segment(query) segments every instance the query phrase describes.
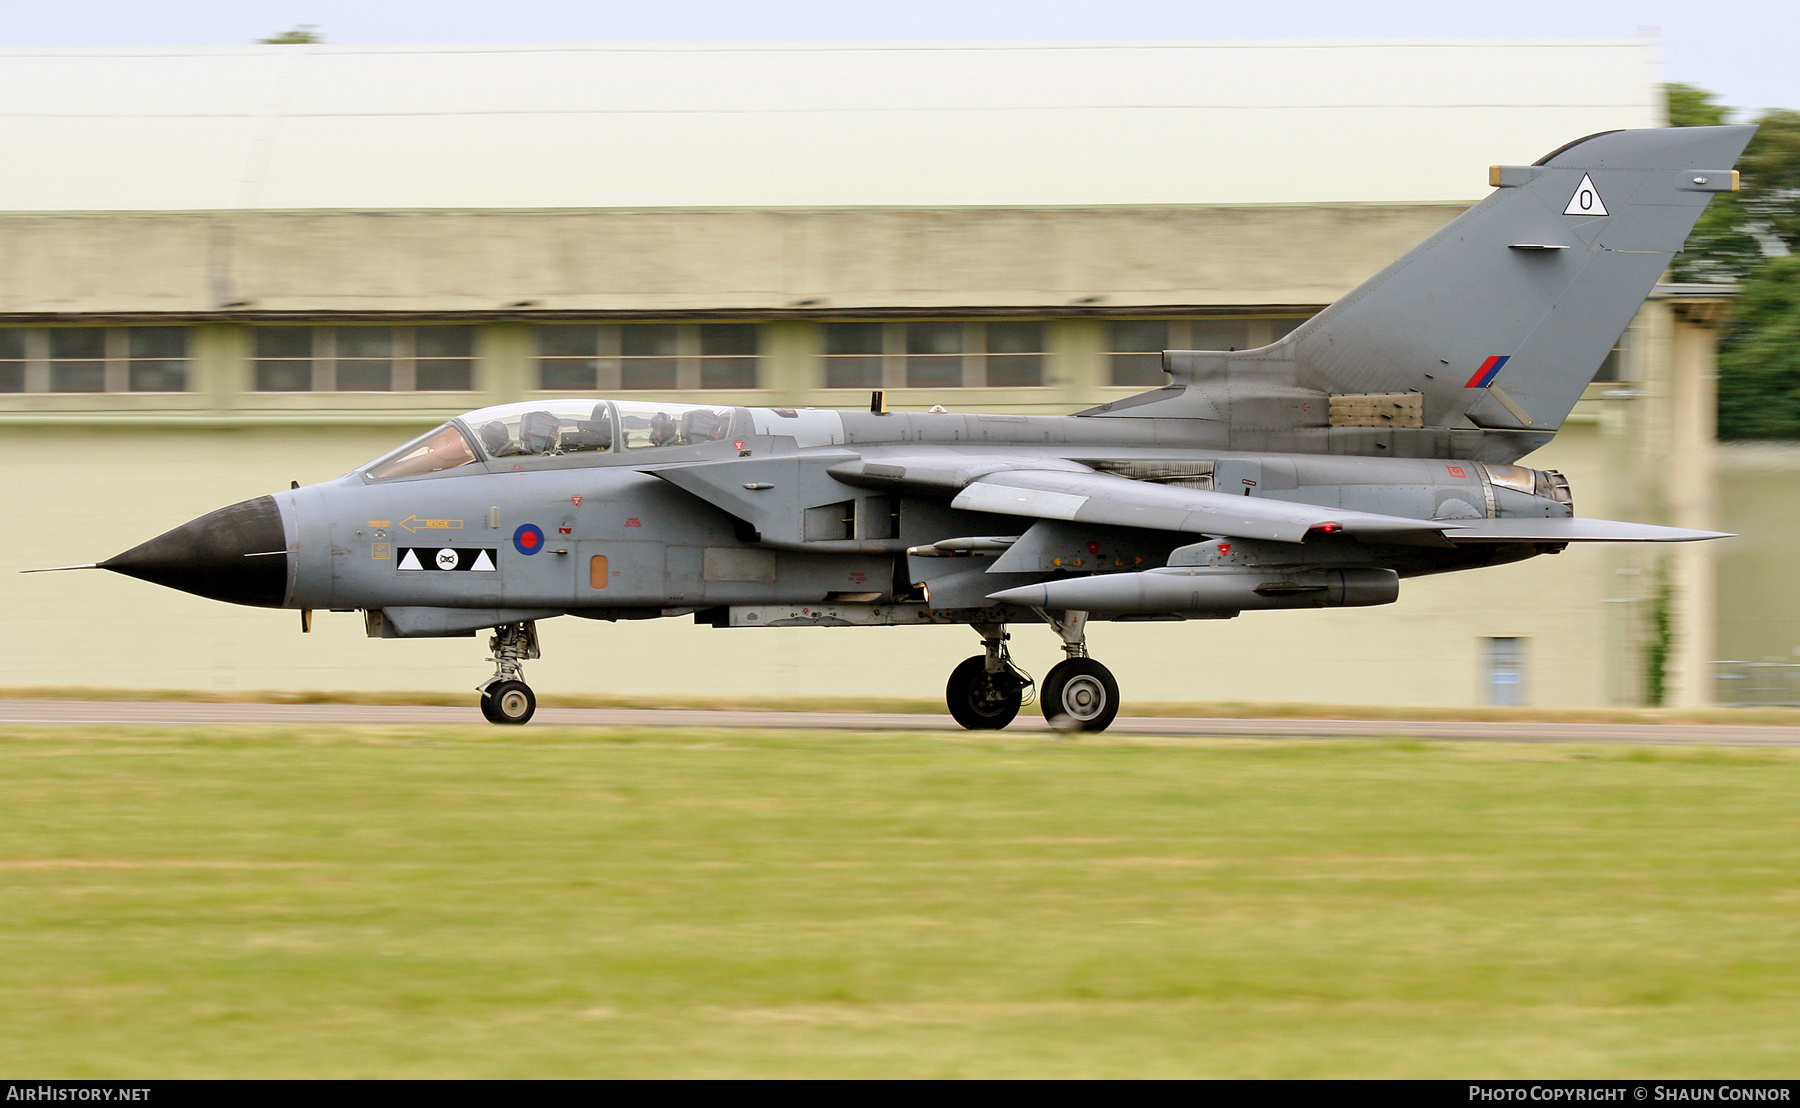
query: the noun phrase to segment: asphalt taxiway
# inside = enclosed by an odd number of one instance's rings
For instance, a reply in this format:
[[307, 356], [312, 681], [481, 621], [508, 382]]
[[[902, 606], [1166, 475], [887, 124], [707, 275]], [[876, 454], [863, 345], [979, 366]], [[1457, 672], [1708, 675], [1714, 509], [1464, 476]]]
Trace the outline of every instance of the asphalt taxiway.
[[[1569, 742], [1698, 746], [1800, 746], [1800, 727], [1726, 724], [1248, 718], [1118, 717], [1108, 734], [1182, 737], [1399, 738], [1439, 741]], [[0, 700], [0, 725], [399, 725], [484, 723], [476, 706], [224, 703], [165, 701], [18, 700]], [[543, 707], [536, 714], [530, 726], [655, 727], [932, 732], [961, 730], [946, 714]], [[1044, 719], [1027, 709], [1008, 731], [1052, 733]]]

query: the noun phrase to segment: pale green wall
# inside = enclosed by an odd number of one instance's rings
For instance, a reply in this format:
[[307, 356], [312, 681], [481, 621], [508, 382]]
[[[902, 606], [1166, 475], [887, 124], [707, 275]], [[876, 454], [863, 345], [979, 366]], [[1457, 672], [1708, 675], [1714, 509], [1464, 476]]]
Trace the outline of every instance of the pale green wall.
[[0, 313], [412, 313], [657, 312], [1058, 307], [1073, 305], [1303, 305], [1329, 302], [1459, 214], [1461, 204], [1311, 204], [1307, 205], [1062, 208], [659, 209], [552, 211], [316, 211], [0, 213]]
[[1740, 444], [1721, 447], [1718, 489], [1719, 527], [1738, 536], [1719, 543], [1719, 581], [1718, 652], [1720, 659], [1800, 663], [1800, 522], [1800, 444]]
[[[327, 479], [388, 449], [401, 435], [392, 429], [322, 428], [194, 431], [89, 428], [7, 429], [0, 433], [0, 471], [8, 474], [7, 525], [0, 534], [0, 686], [68, 685], [234, 689], [391, 689], [467, 691], [487, 676], [484, 638], [429, 641], [367, 640], [360, 615], [318, 613], [313, 635], [301, 636], [296, 612], [243, 609], [96, 571], [20, 576], [16, 569], [102, 559], [214, 508], [288, 486]], [[1130, 700], [1284, 700], [1349, 703], [1466, 704], [1480, 702], [1480, 638], [1491, 635], [1528, 637], [1530, 698], [1545, 705], [1607, 702], [1611, 569], [1608, 552], [1590, 547], [1516, 566], [1406, 582], [1399, 604], [1377, 609], [1252, 614], [1224, 622], [1095, 625], [1090, 635], [1094, 654], [1114, 667]], [[563, 618], [542, 625], [546, 658], [528, 667], [533, 685], [544, 692], [937, 697], [950, 666], [976, 650], [975, 635], [961, 628], [714, 630], [681, 619], [614, 625]], [[1604, 456], [1597, 422], [1572, 426], [1532, 462], [1565, 470], [1579, 497], [1602, 482]], [[1021, 663], [1040, 676], [1060, 656], [1047, 629], [1023, 627], [1014, 642]]]
[[[0, 309], [22, 324], [47, 311], [70, 323], [194, 322], [191, 393], [0, 395], [0, 465], [7, 477], [0, 530], [0, 685], [466, 690], [487, 675], [482, 641], [366, 641], [359, 616], [319, 614], [314, 636], [300, 637], [296, 613], [242, 610], [99, 572], [20, 576], [13, 569], [103, 559], [214, 508], [279, 488], [331, 478], [450, 414], [526, 394], [534, 383], [532, 313], [740, 313], [763, 320], [763, 389], [706, 395], [717, 402], [862, 407], [866, 395], [820, 390], [820, 325], [783, 313], [952, 312], [985, 309], [1052, 317], [1042, 389], [894, 390], [895, 408], [1064, 413], [1136, 392], [1105, 386], [1105, 320], [1070, 313], [1188, 305], [1274, 316], [1333, 300], [1456, 214], [1455, 204], [1230, 208], [557, 212], [0, 215]], [[1631, 703], [1638, 697], [1645, 603], [1657, 553], [1592, 546], [1518, 566], [1406, 583], [1399, 605], [1373, 610], [1249, 614], [1234, 621], [1096, 626], [1092, 642], [1134, 700], [1221, 699], [1457, 704], [1480, 701], [1483, 637], [1528, 637], [1528, 695], [1542, 704]], [[975, 650], [975, 636], [958, 628], [720, 631], [671, 620], [615, 626], [561, 618], [544, 625], [548, 657], [530, 670], [544, 691], [938, 696], [950, 665]], [[246, 312], [296, 312], [287, 322], [409, 322], [388, 312], [483, 323], [476, 390], [465, 394], [250, 393]], [[1662, 522], [1668, 472], [1667, 343], [1631, 342], [1632, 388], [1592, 387], [1569, 426], [1529, 464], [1568, 472], [1582, 514]], [[1758, 612], [1750, 595], [1787, 567], [1771, 552], [1723, 577], [1725, 603]], [[1016, 652], [1039, 674], [1059, 656], [1047, 631], [1021, 628]]]

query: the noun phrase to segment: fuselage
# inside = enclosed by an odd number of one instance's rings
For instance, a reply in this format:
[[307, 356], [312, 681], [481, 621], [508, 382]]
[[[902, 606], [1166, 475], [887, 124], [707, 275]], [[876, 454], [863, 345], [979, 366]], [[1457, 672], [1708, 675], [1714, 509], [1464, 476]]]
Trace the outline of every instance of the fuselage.
[[[921, 588], [942, 566], [906, 552], [963, 536], [1017, 536], [1026, 524], [1017, 518], [955, 509], [944, 498], [847, 483], [829, 471], [847, 461], [939, 457], [949, 466], [996, 458], [1027, 465], [1050, 459], [1141, 480], [1259, 498], [1426, 519], [1570, 516], [1564, 487], [1534, 470], [1469, 461], [1248, 453], [1218, 449], [1195, 421], [927, 413], [875, 413], [578, 401], [531, 402], [472, 413], [433, 433], [462, 440], [469, 456], [424, 472], [406, 472], [430, 435], [335, 480], [272, 495], [286, 544], [286, 581], [256, 601], [273, 607], [350, 609], [424, 608], [509, 609], [624, 617], [743, 604], [821, 603], [846, 599], [954, 604]], [[1511, 561], [1543, 551], [1538, 543], [1464, 548], [1382, 545], [1322, 535], [1308, 553], [1334, 562], [1383, 565], [1404, 577]], [[1047, 571], [1064, 574], [1152, 568], [1192, 536], [1114, 530], [1103, 537], [1109, 558], [1075, 556]], [[669, 475], [728, 461], [734, 489], [680, 488]], [[674, 425], [687, 415], [690, 431], [645, 431], [646, 412]], [[562, 443], [576, 422], [586, 424], [587, 442]], [[537, 440], [528, 424], [535, 413], [548, 413]], [[757, 504], [772, 506], [758, 527]]]

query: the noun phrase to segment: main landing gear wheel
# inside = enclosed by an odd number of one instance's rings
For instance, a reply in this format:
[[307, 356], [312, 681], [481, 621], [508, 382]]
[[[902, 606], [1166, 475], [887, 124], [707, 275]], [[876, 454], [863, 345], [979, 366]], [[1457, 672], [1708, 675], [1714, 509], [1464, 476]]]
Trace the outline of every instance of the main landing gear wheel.
[[1088, 657], [1073, 657], [1060, 662], [1049, 671], [1041, 687], [1040, 703], [1045, 718], [1056, 730], [1097, 732], [1105, 730], [1115, 719], [1119, 705], [1119, 690], [1115, 679], [1107, 667]]
[[480, 707], [485, 718], [493, 723], [507, 725], [522, 725], [529, 721], [535, 711], [536, 704], [534, 692], [521, 681], [501, 681], [490, 686], [481, 694]]
[[970, 625], [982, 638], [984, 654], [966, 659], [953, 670], [946, 685], [946, 702], [951, 715], [964, 728], [972, 730], [996, 730], [1009, 726], [1032, 693], [1034, 681], [1012, 662], [1007, 644], [1010, 637], [1001, 623], [979, 623]]
[[986, 655], [978, 655], [966, 659], [954, 669], [947, 682], [946, 699], [950, 713], [961, 726], [969, 730], [1002, 729], [1014, 721], [1022, 705], [1024, 683], [1010, 667], [990, 674]]
[[1062, 732], [1101, 732], [1113, 722], [1119, 708], [1119, 691], [1115, 678], [1105, 666], [1088, 657], [1085, 633], [1088, 616], [1086, 611], [1033, 609], [1062, 639], [1066, 658], [1050, 670], [1040, 688], [1040, 707], [1051, 727]]

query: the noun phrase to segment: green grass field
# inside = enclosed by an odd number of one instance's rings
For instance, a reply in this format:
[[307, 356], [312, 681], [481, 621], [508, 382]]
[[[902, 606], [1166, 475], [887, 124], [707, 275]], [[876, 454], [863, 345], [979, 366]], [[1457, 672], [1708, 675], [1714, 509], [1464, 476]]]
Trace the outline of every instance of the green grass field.
[[0, 1071], [19, 1077], [334, 1076], [1792, 1076], [1800, 1067], [1800, 752], [1451, 744], [464, 728], [11, 729], [0, 745]]

